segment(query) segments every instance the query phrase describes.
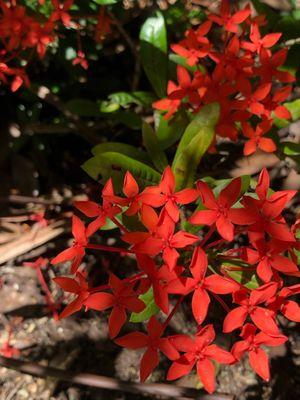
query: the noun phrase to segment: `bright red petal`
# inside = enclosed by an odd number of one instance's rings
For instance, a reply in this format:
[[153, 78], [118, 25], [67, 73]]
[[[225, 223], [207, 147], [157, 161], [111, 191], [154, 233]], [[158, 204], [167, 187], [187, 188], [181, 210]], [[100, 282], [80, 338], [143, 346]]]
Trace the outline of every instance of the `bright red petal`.
[[210, 301], [210, 298], [206, 290], [204, 290], [200, 288], [199, 288], [194, 291], [194, 293], [192, 299], [192, 311], [194, 316], [196, 320], [199, 325], [205, 320], [207, 313]]
[[210, 394], [214, 392], [215, 388], [215, 369], [214, 365], [209, 359], [205, 358], [203, 359], [198, 361], [197, 364], [197, 373], [206, 391]]
[[226, 316], [223, 323], [223, 332], [226, 333], [232, 332], [234, 330], [242, 326], [244, 323], [246, 319], [247, 315], [247, 309], [243, 307], [237, 307], [229, 312]]
[[269, 363], [268, 358], [266, 354], [262, 349], [258, 348], [249, 352], [249, 362], [254, 371], [263, 379], [267, 381], [269, 381], [270, 377], [269, 368]]
[[138, 185], [136, 181], [132, 175], [129, 171], [127, 171], [124, 178], [123, 191], [125, 195], [129, 198], [131, 198], [135, 196], [139, 193], [139, 189]]
[[115, 298], [112, 294], [103, 292], [99, 292], [101, 293], [97, 293], [91, 294], [85, 302], [85, 305], [89, 308], [100, 311], [104, 310], [111, 307], [115, 304]]
[[191, 217], [189, 221], [191, 224], [198, 225], [211, 225], [215, 222], [217, 218], [218, 212], [214, 210], [202, 210], [200, 211], [196, 211]]
[[137, 349], [142, 348], [147, 346], [148, 342], [148, 337], [144, 333], [138, 332], [133, 332], [119, 338], [115, 339], [115, 343], [119, 345], [120, 346], [131, 349]]

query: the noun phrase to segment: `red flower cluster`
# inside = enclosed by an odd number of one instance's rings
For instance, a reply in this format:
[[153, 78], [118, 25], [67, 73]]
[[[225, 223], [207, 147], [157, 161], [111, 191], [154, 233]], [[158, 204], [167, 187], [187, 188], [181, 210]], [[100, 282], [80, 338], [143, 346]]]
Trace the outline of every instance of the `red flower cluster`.
[[[58, 31], [61, 26], [78, 30], [80, 27], [77, 22], [73, 22], [69, 12], [75, 0], [51, 0], [52, 10], [49, 17], [43, 16], [42, 21], [40, 12], [35, 15], [32, 11], [23, 6], [17, 5], [16, 0], [0, 0], [0, 36], [1, 40], [0, 57], [0, 81], [6, 84], [10, 83], [13, 92], [19, 89], [22, 84], [29, 86], [29, 80], [27, 76], [23, 61], [30, 59], [33, 51], [35, 51], [41, 59], [45, 56], [48, 46], [59, 39]], [[111, 20], [106, 16], [104, 8], [100, 8], [99, 15], [95, 14], [95, 19], [98, 18], [98, 23], [95, 29], [95, 40], [98, 42], [104, 38], [110, 31]], [[78, 64], [87, 70], [88, 64], [79, 42], [79, 49], [76, 57], [73, 61], [74, 66]], [[39, 1], [39, 5], [43, 5], [44, 1]]]
[[[240, 131], [248, 140], [245, 145], [244, 154], [249, 155], [255, 152], [258, 148], [266, 152], [273, 152], [277, 149], [275, 142], [264, 135], [271, 129], [274, 117], [289, 119], [291, 115], [287, 108], [282, 104], [290, 95], [292, 86], [287, 84], [294, 82], [295, 78], [290, 73], [280, 70], [287, 57], [287, 49], [281, 49], [272, 54], [271, 48], [280, 40], [281, 33], [271, 33], [261, 37], [260, 26], [265, 24], [265, 20], [261, 18], [251, 18], [250, 4], [243, 9], [232, 13], [228, 0], [222, 0], [221, 8], [218, 15], [208, 14], [208, 20], [195, 29], [189, 29], [185, 34], [185, 38], [178, 44], [174, 44], [170, 47], [176, 54], [184, 58], [188, 68], [177, 66], [177, 83], [169, 81], [167, 91], [167, 98], [157, 101], [152, 105], [159, 110], [166, 111], [165, 118], [167, 119], [177, 112], [179, 108], [184, 108], [192, 112], [197, 112], [206, 104], [213, 102], [219, 102], [221, 114], [216, 130], [216, 135], [235, 141]], [[217, 46], [213, 45], [209, 35], [214, 23], [218, 26]]]
[[[280, 331], [276, 317], [279, 312], [292, 321], [300, 322], [300, 307], [291, 297], [300, 292], [300, 284], [286, 287], [283, 282], [286, 275], [300, 276], [295, 260], [295, 249], [300, 245], [296, 238], [297, 222], [291, 230], [282, 215], [284, 207], [296, 193], [292, 191], [269, 192], [269, 176], [266, 170], [261, 172], [255, 192], [241, 194], [241, 178], [234, 179], [216, 196], [205, 181], [198, 181], [194, 187], [176, 192], [174, 176], [171, 168], [167, 166], [158, 185], [146, 187], [142, 192], [134, 178], [128, 171], [124, 177], [123, 196], [115, 194], [112, 181], [108, 181], [102, 192], [102, 205], [91, 201], [74, 203], [78, 210], [91, 220], [86, 226], [77, 216], [73, 217], [73, 244], [53, 259], [52, 264], [68, 261], [72, 261], [71, 272], [75, 277], [58, 277], [54, 280], [64, 291], [73, 294], [74, 298], [62, 312], [59, 317], [65, 317], [83, 308], [101, 311], [110, 309], [109, 324], [110, 338], [116, 338], [131, 312], [140, 313], [147, 307], [140, 296], [152, 289], [155, 302], [162, 314], [158, 316], [152, 315], [147, 325], [147, 333], [133, 332], [114, 340], [117, 344], [132, 349], [145, 348], [141, 362], [140, 379], [145, 380], [159, 363], [159, 352], [163, 353], [172, 363], [166, 379], [176, 379], [190, 372], [195, 367], [207, 392], [214, 392], [214, 362], [232, 364], [238, 361], [244, 353], [248, 353], [251, 366], [265, 380], [269, 379], [268, 359], [261, 346], [277, 346], [288, 340]], [[123, 268], [118, 275], [109, 272], [107, 282], [97, 287], [91, 287], [80, 264], [88, 249], [134, 255], [137, 262], [137, 273], [129, 276]], [[228, 334], [238, 329], [242, 340], [235, 343], [231, 351], [224, 350], [214, 343], [215, 331], [212, 324], [204, 325], [209, 318], [212, 303], [218, 303], [224, 308], [223, 333]], [[180, 334], [170, 335], [169, 323], [183, 301], [191, 304], [191, 318], [195, 320], [197, 331], [194, 337]], [[116, 247], [91, 243], [91, 237], [110, 220], [119, 228], [123, 242], [130, 246]], [[243, 279], [234, 279], [231, 270], [245, 274], [256, 274], [258, 285], [250, 289]], [[134, 231], [123, 224], [130, 219], [144, 228]]]

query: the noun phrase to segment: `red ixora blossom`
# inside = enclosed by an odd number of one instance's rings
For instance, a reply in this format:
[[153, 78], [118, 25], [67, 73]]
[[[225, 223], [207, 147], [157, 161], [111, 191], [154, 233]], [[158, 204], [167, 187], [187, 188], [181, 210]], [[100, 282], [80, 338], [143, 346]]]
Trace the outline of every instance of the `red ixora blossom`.
[[207, 257], [204, 251], [198, 246], [194, 251], [191, 263], [189, 268], [193, 277], [194, 278], [187, 278], [186, 285], [187, 292], [193, 291], [192, 304], [192, 308], [193, 314], [198, 324], [202, 324], [206, 317], [210, 301], [209, 292], [217, 294], [227, 294], [232, 293], [240, 289], [240, 285], [234, 281], [217, 274], [206, 276], [206, 274], [208, 263]]
[[228, 333], [238, 328], [242, 327], [248, 315], [256, 326], [264, 332], [271, 335], [279, 335], [279, 330], [274, 318], [274, 313], [267, 308], [261, 306], [262, 303], [265, 303], [276, 294], [279, 285], [275, 282], [271, 282], [263, 285], [249, 293], [247, 289], [242, 289], [233, 293], [233, 302], [238, 304], [240, 306], [232, 310], [225, 317], [223, 325], [223, 332]]
[[278, 240], [291, 242], [295, 241], [295, 237], [288, 227], [284, 219], [281, 214], [286, 204], [294, 197], [297, 192], [292, 190], [280, 191], [274, 193], [268, 196], [270, 184], [269, 174], [265, 168], [261, 171], [255, 191], [258, 197], [258, 199], [248, 196], [243, 196], [242, 203], [247, 213], [253, 220], [253, 224], [250, 224], [248, 230], [249, 234], [256, 240], [264, 238], [265, 232], [270, 236]]
[[[285, 286], [284, 277], [289, 274], [294, 279], [300, 276], [297, 266], [296, 251], [300, 246], [297, 238], [299, 221], [289, 228], [281, 213], [285, 205], [294, 195], [294, 191], [269, 192], [269, 176], [267, 170], [263, 170], [253, 193], [241, 193], [241, 178], [234, 179], [216, 195], [205, 182], [198, 182], [195, 189], [188, 189], [177, 192], [172, 170], [169, 166], [163, 173], [159, 184], [145, 187], [142, 191], [132, 173], [126, 172], [121, 193], [115, 193], [111, 178], [106, 184], [101, 194], [102, 202], [78, 202], [74, 204], [88, 217], [94, 219], [86, 228], [79, 218], [73, 217], [74, 245], [58, 256], [58, 260], [72, 260], [74, 277], [58, 277], [54, 280], [61, 288], [75, 297], [60, 314], [60, 318], [73, 314], [82, 308], [103, 311], [111, 309], [108, 323], [110, 338], [116, 338], [131, 312], [140, 313], [141, 318], [150, 310], [146, 298], [156, 305], [163, 314], [157, 317], [150, 313], [146, 333], [134, 332], [116, 339], [116, 343], [125, 347], [135, 349], [145, 348], [140, 367], [141, 380], [145, 380], [158, 364], [160, 351], [172, 362], [167, 378], [172, 380], [187, 374], [196, 366], [198, 374], [206, 390], [211, 393], [214, 389], [214, 366], [213, 361], [230, 364], [238, 361], [244, 353], [248, 352], [251, 365], [264, 380], [269, 378], [268, 361], [261, 345], [278, 346], [286, 340], [279, 330], [276, 319], [278, 313], [295, 322], [300, 322], [300, 308], [294, 297], [300, 293], [300, 284]], [[128, 269], [117, 270], [119, 278], [106, 267], [109, 277], [108, 282], [94, 288], [88, 284], [86, 271], [78, 268], [86, 249], [120, 253], [122, 257], [130, 254], [130, 274]], [[215, 334], [213, 325], [200, 326], [207, 319], [209, 306], [214, 300], [224, 308], [223, 333], [228, 334], [240, 328], [242, 340], [235, 343], [231, 353], [213, 344]], [[184, 335], [167, 336], [165, 332], [179, 307], [190, 304], [199, 331], [194, 338]], [[111, 220], [119, 230], [121, 240], [129, 244], [130, 248], [91, 243], [90, 236], [102, 233], [97, 228]], [[247, 270], [259, 277], [257, 288], [250, 290], [241, 277]], [[186, 225], [186, 218], [194, 210], [191, 219], [197, 226]], [[203, 232], [202, 224], [211, 226], [207, 232]], [[224, 301], [222, 295], [231, 295], [232, 302], [229, 297]], [[158, 322], [159, 317], [166, 318], [163, 323]], [[222, 238], [215, 238], [217, 232], [221, 233]], [[135, 264], [137, 273], [132, 273]], [[179, 211], [180, 204], [186, 204]], [[232, 244], [234, 235], [237, 240]], [[142, 302], [142, 294], [146, 295]]]
[[125, 283], [113, 274], [111, 272], [109, 280], [109, 287], [112, 291], [112, 293], [100, 292], [94, 293], [89, 296], [85, 302], [86, 307], [96, 310], [102, 311], [112, 307], [112, 311], [109, 318], [109, 329], [110, 337], [113, 338], [118, 335], [127, 318], [126, 310], [137, 313], [141, 312], [145, 308], [145, 304], [142, 300], [138, 299], [136, 294], [133, 289], [134, 284]]
[[141, 359], [140, 370], [140, 375], [141, 381], [145, 381], [147, 378], [157, 366], [159, 362], [159, 350], [169, 359], [172, 360], [178, 359], [179, 354], [168, 338], [163, 338], [162, 336], [164, 331], [163, 326], [159, 323], [155, 317], [151, 317], [147, 325], [148, 335], [140, 332], [133, 332], [126, 335], [115, 340], [118, 345], [131, 349], [148, 348]]
[[88, 243], [88, 238], [86, 229], [83, 222], [76, 216], [72, 216], [72, 232], [74, 239], [73, 243], [71, 247], [63, 251], [51, 260], [51, 263], [55, 265], [56, 264], [68, 261], [72, 261], [71, 270], [72, 273], [76, 272], [85, 254], [85, 248]]
[[248, 353], [249, 357], [249, 361], [250, 365], [257, 374], [264, 380], [269, 381], [270, 377], [268, 356], [261, 346], [278, 346], [286, 342], [288, 339], [287, 337], [281, 334], [274, 336], [269, 335], [264, 332], [260, 332], [256, 334], [257, 327], [249, 323], [244, 326], [240, 335], [244, 340], [236, 342], [233, 346], [231, 351], [234, 357], [238, 360], [240, 360], [244, 353]]
[[261, 149], [265, 152], [271, 153], [276, 150], [276, 144], [271, 138], [267, 138], [263, 136], [266, 133], [271, 129], [272, 125], [272, 120], [264, 120], [263, 122], [259, 123], [254, 130], [251, 125], [246, 122], [242, 123], [243, 135], [250, 140], [245, 143], [244, 150], [244, 155], [247, 156], [252, 154], [256, 152], [257, 148]]
[[59, 318], [65, 318], [78, 311], [83, 307], [85, 302], [89, 296], [91, 291], [88, 284], [86, 280], [86, 274], [79, 272], [76, 273], [76, 278], [64, 277], [57, 277], [53, 278], [54, 282], [62, 289], [66, 292], [72, 294], [76, 296], [74, 300], [68, 304], [66, 308], [60, 313]]
[[207, 325], [200, 330], [195, 336], [194, 339], [186, 335], [176, 335], [171, 337], [170, 341], [178, 351], [184, 353], [182, 356], [173, 362], [168, 372], [167, 379], [170, 380], [175, 380], [189, 373], [193, 368], [196, 365], [198, 375], [205, 389], [211, 394], [215, 388], [215, 368], [212, 360], [225, 364], [232, 364], [235, 360], [233, 356], [230, 352], [226, 351], [214, 344], [211, 344], [215, 337], [215, 332], [212, 325]]
[[241, 208], [231, 208], [238, 200], [241, 190], [241, 178], [236, 178], [220, 192], [218, 199], [217, 199], [207, 183], [200, 181], [197, 182], [197, 187], [199, 191], [202, 202], [206, 209], [195, 212], [190, 219], [190, 224], [201, 225], [211, 225], [216, 224], [217, 231], [225, 240], [232, 241], [234, 237], [234, 224], [245, 225], [253, 223], [254, 220], [251, 214], [245, 212], [245, 210]]

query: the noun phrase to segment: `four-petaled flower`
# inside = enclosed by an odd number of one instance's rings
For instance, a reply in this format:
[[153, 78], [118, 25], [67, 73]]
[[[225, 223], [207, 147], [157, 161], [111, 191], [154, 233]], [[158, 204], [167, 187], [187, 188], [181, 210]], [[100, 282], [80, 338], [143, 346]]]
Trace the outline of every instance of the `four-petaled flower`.
[[167, 379], [172, 380], [177, 379], [189, 373], [193, 368], [196, 365], [198, 375], [205, 389], [210, 393], [214, 392], [215, 384], [215, 368], [212, 360], [225, 364], [232, 364], [235, 360], [232, 354], [212, 343], [215, 337], [215, 332], [212, 325], [208, 325], [204, 327], [195, 335], [194, 340], [190, 337], [186, 335], [178, 335], [171, 337], [171, 342], [177, 350], [184, 353], [179, 359], [173, 362], [168, 372]]

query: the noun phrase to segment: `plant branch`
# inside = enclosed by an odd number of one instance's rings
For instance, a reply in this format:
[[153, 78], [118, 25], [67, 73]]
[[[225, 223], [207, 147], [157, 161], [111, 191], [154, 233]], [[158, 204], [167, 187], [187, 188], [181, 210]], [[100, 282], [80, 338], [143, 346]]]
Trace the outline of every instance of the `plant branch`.
[[40, 377], [43, 378], [52, 377], [75, 384], [90, 386], [104, 389], [139, 394], [148, 394], [152, 396], [165, 396], [179, 400], [187, 400], [191, 399], [198, 400], [234, 400], [234, 397], [230, 395], [220, 394], [209, 395], [202, 393], [195, 389], [185, 388], [170, 384], [154, 383], [150, 384], [146, 383], [134, 383], [126, 382], [112, 378], [88, 373], [76, 373], [66, 370], [43, 366], [39, 364], [16, 359], [8, 358], [0, 356], [0, 365], [3, 367], [12, 369], [22, 373]]

